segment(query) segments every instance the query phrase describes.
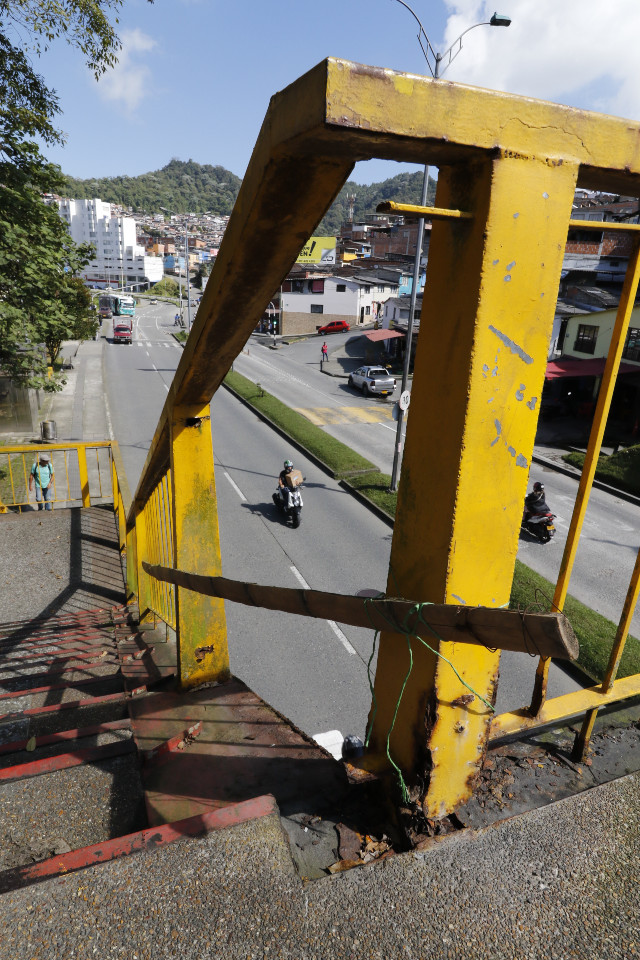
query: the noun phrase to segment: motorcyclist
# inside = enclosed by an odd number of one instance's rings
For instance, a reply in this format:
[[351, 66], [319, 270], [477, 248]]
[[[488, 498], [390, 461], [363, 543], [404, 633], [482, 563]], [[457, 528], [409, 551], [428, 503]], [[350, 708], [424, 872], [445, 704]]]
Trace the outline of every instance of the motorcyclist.
[[285, 508], [285, 510], [288, 510], [290, 506], [290, 499], [291, 489], [286, 481], [286, 477], [290, 474], [293, 469], [293, 463], [290, 459], [286, 459], [284, 462], [283, 470], [279, 473], [278, 484], [281, 490]]
[[536, 480], [533, 486], [533, 490], [525, 497], [525, 515], [538, 515], [550, 513], [545, 497], [545, 491], [544, 484]]

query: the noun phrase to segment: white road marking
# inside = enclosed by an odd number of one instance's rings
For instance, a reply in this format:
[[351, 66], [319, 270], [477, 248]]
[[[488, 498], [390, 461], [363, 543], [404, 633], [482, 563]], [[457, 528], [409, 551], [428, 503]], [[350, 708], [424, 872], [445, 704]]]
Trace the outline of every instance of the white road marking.
[[[350, 655], [355, 655], [356, 651], [350, 643], [342, 631], [335, 622], [331, 620], [326, 621], [331, 629]], [[302, 575], [293, 564], [290, 568], [296, 578], [304, 589], [311, 589], [309, 585]]]
[[247, 499], [240, 489], [231, 477], [226, 471], [222, 471], [224, 475], [227, 479], [242, 501], [246, 501]]

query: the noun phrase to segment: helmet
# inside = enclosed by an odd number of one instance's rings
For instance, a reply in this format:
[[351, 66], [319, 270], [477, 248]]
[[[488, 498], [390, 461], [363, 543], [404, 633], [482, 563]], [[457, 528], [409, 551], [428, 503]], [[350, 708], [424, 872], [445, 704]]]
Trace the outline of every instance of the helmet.
[[288, 471], [289, 471], [293, 468], [293, 464], [291, 460], [288, 459], [284, 461], [284, 468]]
[[544, 485], [540, 482], [535, 482], [533, 486], [533, 491], [537, 493], [543, 492], [545, 488], [544, 489]]

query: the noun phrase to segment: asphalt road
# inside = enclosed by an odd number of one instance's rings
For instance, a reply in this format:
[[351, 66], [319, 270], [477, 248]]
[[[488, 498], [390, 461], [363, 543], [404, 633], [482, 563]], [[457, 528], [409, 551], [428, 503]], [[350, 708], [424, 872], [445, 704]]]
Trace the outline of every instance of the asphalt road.
[[[343, 380], [322, 374], [318, 363], [322, 338], [313, 337], [272, 352], [266, 345], [251, 342], [233, 367], [253, 380], [261, 380], [265, 388], [290, 406], [303, 412], [329, 433], [371, 459], [385, 472], [391, 473], [396, 424], [390, 419], [392, 404], [374, 398], [364, 399]], [[619, 619], [640, 541], [640, 512], [636, 506], [595, 488], [591, 495], [570, 588], [571, 594], [616, 623]], [[556, 537], [549, 545], [542, 545], [526, 534], [521, 538], [519, 556], [524, 563], [554, 582], [557, 578], [577, 490], [577, 481], [534, 463], [531, 468], [531, 480], [540, 479], [545, 483], [549, 506], [558, 516]], [[353, 337], [353, 332], [328, 338], [329, 351]], [[632, 632], [640, 638], [640, 610], [633, 619]]]
[[[298, 410], [328, 433], [369, 459], [384, 472], [391, 473], [397, 424], [392, 419], [393, 402], [379, 397], [364, 398], [360, 392], [349, 387], [345, 379], [328, 376], [320, 371], [322, 337], [311, 338], [274, 350], [269, 347], [269, 342], [252, 337], [234, 364], [234, 369], [255, 382], [261, 381], [267, 390], [292, 408]], [[326, 337], [330, 356], [335, 349], [346, 344], [346, 349], [355, 356], [363, 353], [362, 338], [355, 332]], [[399, 381], [393, 398], [398, 399], [400, 388]], [[362, 355], [362, 363], [367, 362]]]
[[[385, 589], [392, 529], [356, 501], [322, 471], [305, 459], [225, 390], [220, 390], [212, 402], [212, 425], [224, 575], [283, 586], [305, 585], [342, 593]], [[227, 616], [232, 671], [311, 735], [333, 729], [363, 736], [370, 702], [366, 663], [372, 652], [373, 632], [332, 623], [330, 610], [324, 622], [256, 610], [228, 603]], [[182, 351], [172, 338], [174, 310], [165, 304], [146, 305], [137, 311], [133, 345], [107, 344], [105, 365], [112, 425], [120, 444], [130, 485], [135, 489], [158, 418]], [[276, 476], [286, 456], [291, 456], [306, 478], [302, 525], [297, 531], [282, 522], [271, 502]], [[498, 710], [513, 709], [529, 702], [536, 661], [508, 653], [502, 657]], [[550, 678], [551, 696], [577, 688], [575, 682], [555, 667]], [[278, 366], [276, 374], [286, 386], [305, 379]], [[320, 384], [336, 382], [322, 374], [312, 387], [323, 404]], [[355, 403], [368, 404], [355, 394]]]

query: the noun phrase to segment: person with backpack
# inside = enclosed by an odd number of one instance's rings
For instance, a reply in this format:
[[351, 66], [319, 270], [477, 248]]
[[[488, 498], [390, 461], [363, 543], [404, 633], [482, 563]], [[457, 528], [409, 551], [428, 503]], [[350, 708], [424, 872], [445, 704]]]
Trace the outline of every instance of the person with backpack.
[[54, 471], [50, 455], [44, 452], [39, 454], [38, 458], [34, 463], [31, 469], [28, 483], [30, 492], [35, 487], [36, 500], [38, 505], [38, 510], [53, 510], [54, 488]]

